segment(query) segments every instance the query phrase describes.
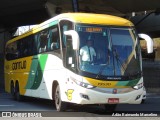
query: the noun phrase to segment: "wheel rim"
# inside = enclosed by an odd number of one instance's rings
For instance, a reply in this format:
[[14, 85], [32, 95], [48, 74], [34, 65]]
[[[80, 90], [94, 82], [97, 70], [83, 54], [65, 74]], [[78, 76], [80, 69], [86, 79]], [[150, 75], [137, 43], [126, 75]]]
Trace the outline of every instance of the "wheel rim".
[[60, 96], [59, 87], [57, 87], [55, 97], [55, 102], [57, 110], [59, 110], [61, 102]]

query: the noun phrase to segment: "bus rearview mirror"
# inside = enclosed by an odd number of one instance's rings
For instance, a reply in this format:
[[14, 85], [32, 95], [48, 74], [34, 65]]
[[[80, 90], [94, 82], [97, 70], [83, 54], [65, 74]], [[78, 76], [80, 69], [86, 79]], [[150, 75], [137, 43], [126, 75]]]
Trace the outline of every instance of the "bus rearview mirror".
[[78, 49], [79, 41], [79, 37], [78, 33], [74, 30], [67, 30], [69, 31], [64, 31], [64, 34], [72, 37], [72, 45], [74, 50], [77, 50]]
[[138, 36], [146, 41], [147, 45], [147, 52], [149, 53], [153, 53], [153, 41], [151, 37], [145, 34], [141, 33], [142, 34], [138, 34]]

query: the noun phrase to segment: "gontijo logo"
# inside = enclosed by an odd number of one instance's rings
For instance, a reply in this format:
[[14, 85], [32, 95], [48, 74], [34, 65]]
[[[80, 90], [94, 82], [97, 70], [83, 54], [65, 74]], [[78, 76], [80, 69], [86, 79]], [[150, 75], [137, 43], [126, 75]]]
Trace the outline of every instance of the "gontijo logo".
[[26, 69], [26, 68], [27, 63], [25, 59], [24, 61], [14, 62], [12, 64], [12, 70], [22, 69]]

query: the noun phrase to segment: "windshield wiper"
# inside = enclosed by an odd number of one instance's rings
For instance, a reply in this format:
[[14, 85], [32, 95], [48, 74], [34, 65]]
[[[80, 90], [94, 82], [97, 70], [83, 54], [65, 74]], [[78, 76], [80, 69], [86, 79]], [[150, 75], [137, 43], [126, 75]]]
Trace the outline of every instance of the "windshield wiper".
[[100, 70], [97, 75], [96, 78], [100, 78], [98, 77], [102, 74], [103, 70], [107, 67], [105, 66], [109, 66], [107, 64], [103, 66], [100, 68]]

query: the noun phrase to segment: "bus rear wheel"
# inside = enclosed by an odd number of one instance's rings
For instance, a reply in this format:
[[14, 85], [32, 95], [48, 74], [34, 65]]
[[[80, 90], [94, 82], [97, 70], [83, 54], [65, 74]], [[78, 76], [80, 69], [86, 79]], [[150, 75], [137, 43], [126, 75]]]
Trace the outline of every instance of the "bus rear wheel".
[[12, 97], [15, 101], [15, 91], [14, 84], [15, 83], [11, 82], [10, 87], [10, 92], [12, 96]]
[[23, 100], [23, 96], [21, 94], [20, 96], [19, 86], [20, 85], [16, 84], [15, 89], [15, 99], [18, 101], [22, 101]]
[[67, 107], [67, 103], [66, 103], [62, 101], [61, 100], [60, 88], [58, 84], [55, 91], [55, 102], [56, 110], [60, 112], [65, 111]]

